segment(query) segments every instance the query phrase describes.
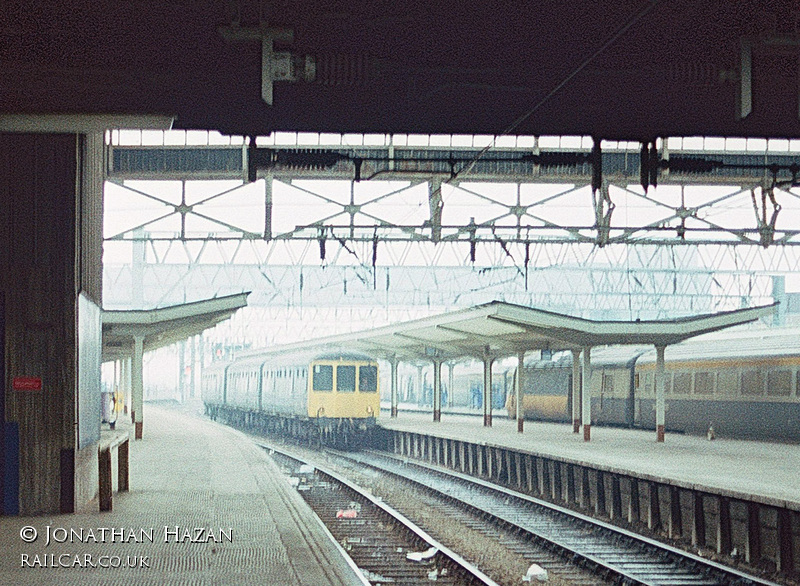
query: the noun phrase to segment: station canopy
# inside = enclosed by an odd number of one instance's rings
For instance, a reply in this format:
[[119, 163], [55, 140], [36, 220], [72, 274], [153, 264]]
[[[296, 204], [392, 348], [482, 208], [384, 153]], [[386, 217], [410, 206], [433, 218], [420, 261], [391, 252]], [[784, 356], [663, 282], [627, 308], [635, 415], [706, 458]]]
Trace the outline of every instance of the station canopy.
[[668, 346], [695, 336], [747, 323], [770, 315], [775, 311], [777, 303], [745, 309], [666, 320], [643, 321], [595, 321], [498, 301], [494, 301], [467, 309], [387, 326], [267, 349], [267, 353], [292, 353], [302, 351], [318, 351], [362, 352], [373, 357], [406, 361], [431, 360], [452, 360], [469, 357], [477, 358], [488, 357], [494, 359], [532, 350], [558, 351], [610, 345], [641, 345]]
[[135, 337], [143, 337], [143, 351], [149, 351], [164, 347], [199, 334], [227, 319], [237, 310], [246, 306], [249, 292], [206, 300], [147, 310], [103, 310], [102, 315], [102, 348], [103, 361], [130, 355]]

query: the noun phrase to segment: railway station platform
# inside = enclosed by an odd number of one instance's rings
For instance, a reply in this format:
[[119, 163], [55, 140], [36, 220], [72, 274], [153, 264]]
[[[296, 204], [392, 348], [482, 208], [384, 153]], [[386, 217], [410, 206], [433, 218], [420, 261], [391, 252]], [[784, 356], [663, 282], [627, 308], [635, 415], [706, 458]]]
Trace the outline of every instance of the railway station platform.
[[325, 585], [345, 586], [365, 584], [298, 494], [291, 488], [270, 458], [241, 433], [230, 428], [162, 406], [147, 405], [148, 432], [141, 441], [130, 443], [130, 492], [113, 493], [113, 511], [98, 513], [95, 499], [92, 510], [75, 514], [0, 518], [0, 584], [102, 584], [107, 585], [236, 584]]
[[441, 423], [431, 422], [432, 414], [401, 411], [396, 419], [389, 418], [388, 413], [381, 411], [381, 425], [388, 429], [421, 433], [474, 442], [507, 447], [557, 459], [583, 463], [613, 471], [644, 476], [663, 483], [669, 482], [695, 486], [761, 501], [788, 501], [800, 509], [800, 484], [796, 473], [800, 468], [800, 445], [720, 438], [710, 441], [704, 437], [667, 432], [665, 443], [656, 442], [654, 431], [595, 426], [591, 442], [584, 442], [582, 434], [573, 433], [571, 424], [526, 421], [523, 434], [517, 432], [516, 421], [496, 412], [491, 427], [483, 427], [481, 417], [443, 413]]
[[800, 486], [796, 477], [800, 464], [800, 445], [723, 439], [711, 441], [704, 437], [667, 433], [665, 442], [657, 442], [653, 431], [596, 427], [591, 442], [584, 442], [582, 434], [573, 433], [572, 425], [526, 421], [523, 434], [517, 431], [517, 421], [495, 415], [492, 427], [484, 427], [480, 417], [442, 413], [441, 422], [433, 422], [431, 413], [400, 412], [395, 420], [382, 413], [380, 425], [385, 429], [386, 448], [400, 456], [426, 461], [506, 485], [531, 495], [683, 546], [728, 563], [743, 563], [762, 572], [797, 578], [800, 559]]

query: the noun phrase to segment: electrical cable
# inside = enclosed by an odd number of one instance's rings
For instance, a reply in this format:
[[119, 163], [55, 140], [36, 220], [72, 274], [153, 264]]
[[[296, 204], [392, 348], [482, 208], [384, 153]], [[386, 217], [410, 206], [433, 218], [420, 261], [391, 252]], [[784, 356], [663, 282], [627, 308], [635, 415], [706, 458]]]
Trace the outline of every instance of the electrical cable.
[[613, 44], [637, 22], [655, 7], [659, 0], [649, 0], [648, 4], [642, 9], [631, 17], [615, 34], [559, 83], [553, 89], [531, 108], [512, 122], [503, 132], [492, 139], [491, 143], [482, 149], [466, 167], [454, 172], [452, 177], [447, 182], [451, 182], [463, 173], [469, 173], [478, 161], [490, 150], [494, 148], [497, 138], [511, 133], [537, 111], [584, 69]]

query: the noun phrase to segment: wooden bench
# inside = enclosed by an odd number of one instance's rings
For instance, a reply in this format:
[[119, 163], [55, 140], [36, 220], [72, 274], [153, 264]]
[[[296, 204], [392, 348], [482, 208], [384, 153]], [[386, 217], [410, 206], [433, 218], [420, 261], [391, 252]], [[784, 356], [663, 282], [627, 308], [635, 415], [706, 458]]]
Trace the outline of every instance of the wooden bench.
[[125, 431], [116, 431], [106, 437], [102, 437], [98, 448], [99, 478], [99, 511], [112, 511], [113, 478], [112, 473], [112, 458], [115, 451], [117, 458], [117, 486], [118, 492], [129, 491], [129, 433]]

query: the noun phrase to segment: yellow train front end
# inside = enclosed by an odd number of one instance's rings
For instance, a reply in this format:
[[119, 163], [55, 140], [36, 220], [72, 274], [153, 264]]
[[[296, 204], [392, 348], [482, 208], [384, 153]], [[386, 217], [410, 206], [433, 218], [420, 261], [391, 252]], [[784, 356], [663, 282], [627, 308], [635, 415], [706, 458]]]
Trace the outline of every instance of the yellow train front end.
[[309, 364], [308, 391], [308, 417], [316, 418], [362, 420], [376, 419], [380, 410], [380, 399], [378, 369], [378, 363], [366, 357], [344, 356], [319, 357]]

